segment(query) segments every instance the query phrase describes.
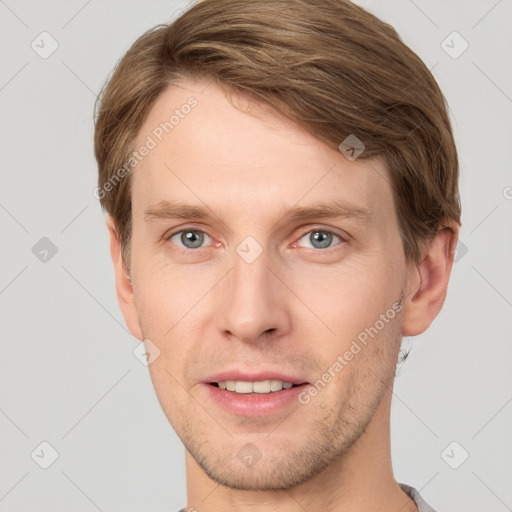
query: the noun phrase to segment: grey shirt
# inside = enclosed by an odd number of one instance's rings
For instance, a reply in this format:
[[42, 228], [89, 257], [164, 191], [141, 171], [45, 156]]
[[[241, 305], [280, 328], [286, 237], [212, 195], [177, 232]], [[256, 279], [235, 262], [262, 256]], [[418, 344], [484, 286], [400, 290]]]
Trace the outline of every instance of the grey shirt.
[[436, 512], [431, 506], [427, 504], [421, 496], [419, 492], [414, 488], [405, 484], [399, 483], [401, 489], [413, 499], [416, 504], [418, 508], [418, 512]]
[[[402, 490], [409, 496], [413, 499], [417, 506], [419, 512], [437, 512], [425, 502], [418, 491], [414, 488], [405, 484], [399, 483]], [[178, 512], [187, 512], [185, 507]]]

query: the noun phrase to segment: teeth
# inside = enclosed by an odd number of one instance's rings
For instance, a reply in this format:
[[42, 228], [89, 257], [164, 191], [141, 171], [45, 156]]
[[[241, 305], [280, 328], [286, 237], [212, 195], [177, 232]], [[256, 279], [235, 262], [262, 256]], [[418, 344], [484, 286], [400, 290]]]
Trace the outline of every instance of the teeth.
[[235, 386], [235, 392], [240, 393], [251, 393], [253, 389], [253, 386], [251, 382], [236, 381]]
[[220, 389], [228, 389], [226, 390], [242, 394], [254, 393], [263, 394], [279, 391], [283, 389], [290, 389], [293, 385], [292, 383], [275, 380], [266, 380], [264, 381], [253, 382], [239, 381], [222, 381], [217, 383]]
[[251, 385], [253, 392], [258, 393], [268, 393], [271, 391], [273, 391], [269, 381], [265, 381], [255, 382]]

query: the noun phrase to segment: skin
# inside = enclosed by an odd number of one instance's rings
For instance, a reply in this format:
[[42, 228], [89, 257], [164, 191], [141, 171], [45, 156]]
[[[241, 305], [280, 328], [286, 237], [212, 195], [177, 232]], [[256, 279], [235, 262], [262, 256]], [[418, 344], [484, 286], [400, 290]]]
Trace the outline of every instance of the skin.
[[[379, 159], [351, 161], [265, 106], [243, 97], [229, 96], [218, 86], [188, 79], [168, 88], [158, 99], [140, 131], [135, 147], [142, 145], [148, 134], [193, 95], [199, 103], [136, 167], [132, 176], [132, 234], [129, 278], [112, 218], [107, 216], [119, 303], [130, 331], [138, 340], [150, 339], [161, 351], [148, 368], [162, 409], [186, 447], [187, 505], [201, 512], [238, 511], [354, 510], [416, 512], [415, 503], [402, 492], [393, 476], [390, 454], [390, 403], [401, 337], [421, 334], [439, 313], [445, 298], [458, 231], [454, 222], [440, 232], [425, 249], [420, 263], [406, 262], [386, 167]], [[284, 411], [266, 417], [244, 418], [229, 413], [208, 397], [200, 380], [226, 369], [282, 371], [314, 384], [358, 336], [402, 297], [401, 309], [308, 404], [295, 403]], [[292, 206], [307, 206], [341, 199], [370, 211], [370, 223], [357, 218], [313, 218], [291, 221], [282, 216]], [[145, 218], [145, 210], [166, 199], [209, 208], [214, 219]], [[250, 264], [235, 251], [247, 236], [253, 236], [264, 252]], [[262, 457], [252, 468], [244, 465], [236, 455], [246, 443], [254, 443]], [[180, 236], [179, 229], [206, 232], [201, 248], [190, 248]], [[336, 233], [323, 249], [310, 236], [325, 230]]]

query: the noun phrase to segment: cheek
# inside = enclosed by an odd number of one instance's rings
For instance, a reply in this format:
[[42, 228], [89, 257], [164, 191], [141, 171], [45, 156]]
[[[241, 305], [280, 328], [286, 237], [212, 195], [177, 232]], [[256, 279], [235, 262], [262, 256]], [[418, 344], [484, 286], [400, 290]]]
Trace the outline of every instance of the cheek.
[[175, 403], [180, 401], [182, 386], [188, 387], [186, 379], [188, 368], [200, 359], [205, 347], [201, 348], [203, 340], [208, 339], [207, 330], [213, 325], [212, 318], [216, 308], [210, 292], [219, 278], [215, 269], [203, 269], [202, 273], [192, 265], [177, 265], [150, 263], [143, 265], [141, 261], [140, 270], [134, 282], [134, 291], [140, 323], [144, 337], [153, 341], [160, 350], [160, 355], [149, 367], [155, 389], [162, 403]]
[[178, 265], [170, 263], [160, 256], [148, 257], [137, 260], [134, 266], [134, 293], [140, 320], [145, 335], [157, 339], [166, 339], [172, 337], [174, 330], [178, 328], [182, 320], [186, 321], [189, 315], [208, 294], [218, 280], [218, 269], [204, 267], [199, 268], [193, 265]]
[[[328, 335], [320, 341], [317, 329], [316, 336], [318, 343], [314, 348], [321, 357], [323, 372], [318, 377], [322, 383], [331, 381], [315, 402], [320, 409], [330, 403], [343, 403], [349, 411], [350, 405], [366, 403], [369, 408], [377, 389], [382, 389], [383, 384], [394, 371], [396, 361], [394, 353], [397, 346], [396, 340], [400, 333], [400, 307], [396, 302], [400, 296], [398, 266], [394, 267], [375, 260], [366, 264], [359, 262], [341, 267], [335, 272], [330, 269], [320, 270], [307, 279], [301, 277], [301, 282], [305, 285], [302, 289], [311, 291], [301, 297], [329, 328], [330, 332], [323, 329]], [[304, 327], [312, 337], [316, 331], [310, 326]]]
[[158, 400], [161, 407], [172, 426], [178, 433], [186, 420], [187, 416], [186, 412], [190, 410], [190, 397], [183, 387], [182, 378], [178, 373], [177, 369], [170, 366], [166, 357], [166, 354], [162, 353], [162, 355], [149, 365], [149, 371], [153, 386]]
[[[303, 302], [329, 329], [330, 333], [329, 337], [334, 341], [335, 348], [339, 350], [357, 336], [363, 330], [375, 324], [381, 314], [385, 314], [399, 298], [401, 289], [399, 284], [398, 267], [393, 267], [375, 259], [352, 261], [346, 260], [342, 265], [327, 267], [316, 266], [313, 271], [290, 274], [287, 280], [293, 280], [296, 284], [293, 288], [299, 290], [299, 295]], [[389, 315], [394, 317], [395, 310]]]

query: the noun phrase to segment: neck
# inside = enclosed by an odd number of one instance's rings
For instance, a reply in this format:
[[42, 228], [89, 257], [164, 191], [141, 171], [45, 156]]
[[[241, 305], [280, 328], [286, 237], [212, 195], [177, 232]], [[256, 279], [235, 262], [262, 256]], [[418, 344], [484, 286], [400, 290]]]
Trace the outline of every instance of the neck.
[[228, 488], [218, 484], [208, 477], [192, 456], [186, 450], [187, 504], [186, 510], [196, 510], [202, 512], [288, 512], [300, 510], [322, 510], [322, 512], [353, 512], [363, 510], [367, 512], [379, 512], [386, 511], [417, 512], [417, 508], [413, 501], [400, 488], [393, 476], [390, 451], [390, 410], [392, 390], [388, 389], [366, 429], [350, 449], [315, 477], [289, 490], [255, 491], [247, 491]]

